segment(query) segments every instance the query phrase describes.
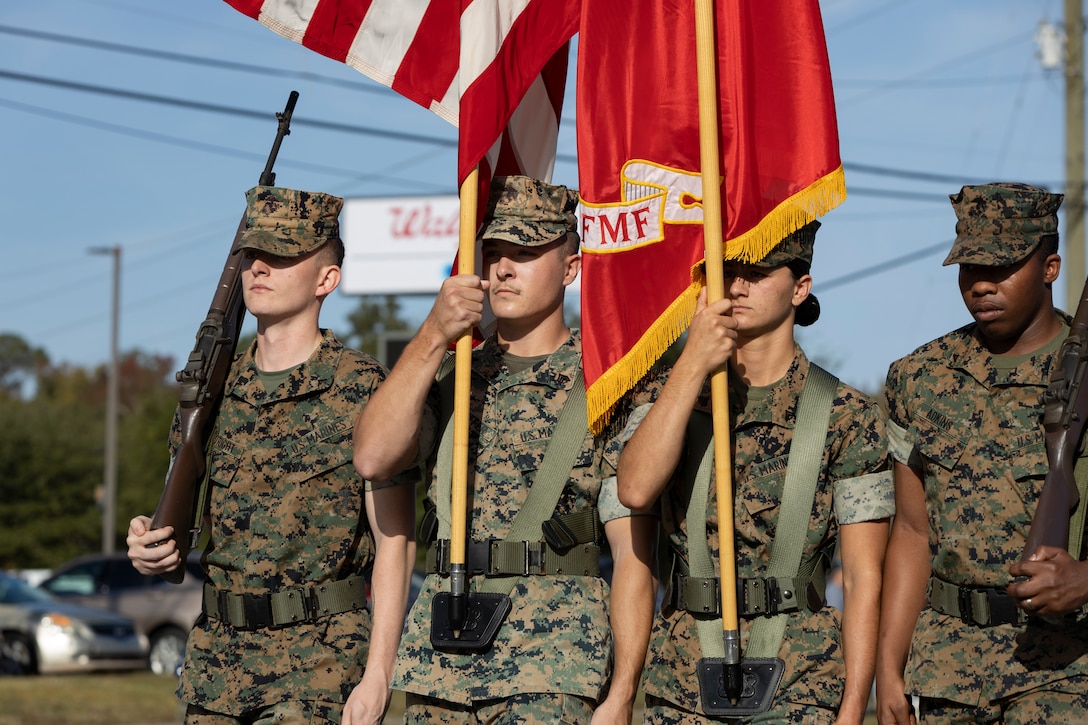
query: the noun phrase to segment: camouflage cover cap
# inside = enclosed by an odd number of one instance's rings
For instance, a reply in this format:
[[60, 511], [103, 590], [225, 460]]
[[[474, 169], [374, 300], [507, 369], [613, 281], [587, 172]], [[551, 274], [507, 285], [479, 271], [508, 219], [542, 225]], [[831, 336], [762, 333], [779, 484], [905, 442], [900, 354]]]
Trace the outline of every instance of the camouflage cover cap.
[[280, 257], [297, 257], [317, 249], [330, 240], [339, 237], [338, 217], [344, 201], [339, 197], [319, 192], [301, 191], [280, 187], [256, 186], [246, 192], [247, 206], [246, 229], [243, 233], [239, 249], [252, 248]]
[[492, 182], [485, 217], [478, 236], [481, 239], [497, 239], [524, 246], [540, 246], [555, 241], [568, 232], [577, 232], [576, 212], [578, 201], [577, 192], [560, 185], [553, 185], [524, 176], [494, 177]]
[[1020, 261], [1032, 253], [1046, 235], [1057, 234], [1058, 224], [1056, 213], [1064, 197], [1060, 194], [1053, 194], [1039, 187], [1021, 183], [993, 183], [975, 186], [963, 186], [959, 194], [949, 195], [958, 220], [956, 226], [957, 235], [950, 252], [944, 261], [944, 265], [969, 263], [984, 266], [1006, 266]]
[[759, 261], [753, 262], [753, 266], [764, 267], [778, 267], [796, 259], [811, 265], [816, 232], [821, 226], [820, 222], [814, 220], [786, 236], [782, 241], [775, 245], [769, 253]]

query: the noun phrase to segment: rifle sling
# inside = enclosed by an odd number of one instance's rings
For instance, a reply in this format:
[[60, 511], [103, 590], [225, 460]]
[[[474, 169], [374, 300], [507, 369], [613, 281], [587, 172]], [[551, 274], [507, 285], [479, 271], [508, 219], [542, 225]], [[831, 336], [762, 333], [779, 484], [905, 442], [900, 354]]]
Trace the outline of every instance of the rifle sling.
[[[800, 572], [804, 544], [820, 471], [831, 409], [839, 380], [815, 364], [810, 364], [807, 380], [800, 396], [776, 528], [777, 534], [771, 546], [771, 559], [766, 573], [768, 578], [797, 577]], [[707, 425], [689, 425], [689, 436], [694, 430], [703, 429], [697, 444], [704, 450], [693, 487], [687, 512], [689, 551], [691, 575], [698, 578], [709, 578], [715, 575], [706, 529], [706, 518], [713, 458], [712, 432]], [[784, 638], [788, 615], [782, 613], [758, 619], [752, 625], [745, 654], [749, 658], [775, 658]], [[696, 618], [701, 647], [704, 658], [721, 658], [725, 656], [721, 615], [710, 618]]]
[[1077, 458], [1074, 467], [1074, 477], [1080, 496], [1078, 504], [1071, 517], [1067, 550], [1076, 560], [1081, 558], [1084, 531], [1088, 509], [1088, 457], [1083, 455]]

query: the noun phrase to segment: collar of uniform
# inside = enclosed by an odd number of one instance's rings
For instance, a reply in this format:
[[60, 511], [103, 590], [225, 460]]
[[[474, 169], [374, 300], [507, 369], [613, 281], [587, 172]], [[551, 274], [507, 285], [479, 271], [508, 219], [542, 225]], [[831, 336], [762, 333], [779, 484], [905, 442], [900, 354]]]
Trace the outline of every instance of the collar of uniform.
[[[754, 423], [770, 423], [793, 429], [797, 396], [795, 392], [801, 389], [806, 379], [810, 364], [802, 349], [794, 342], [795, 354], [785, 376], [771, 386], [771, 390], [759, 406], [745, 414], [747, 398], [747, 385], [729, 368], [729, 401], [730, 413], [735, 428]], [[709, 378], [705, 381], [694, 409], [712, 415]]]
[[[949, 348], [948, 357], [949, 367], [963, 371], [987, 388], [997, 385], [1047, 385], [1050, 377], [1051, 365], [1056, 356], [1051, 354], [1032, 356], [1015, 367], [1001, 372], [993, 363], [993, 356], [982, 343], [976, 323], [972, 323], [952, 333], [957, 342]], [[1071, 320], [1063, 311], [1055, 310], [1064, 327], [1058, 337], [1063, 341], [1068, 334]]]
[[734, 429], [740, 429], [747, 425], [759, 423], [776, 425], [790, 429], [794, 428], [798, 393], [803, 388], [808, 372], [810, 363], [802, 349], [795, 343], [795, 352], [794, 357], [785, 375], [778, 381], [772, 385], [767, 395], [762, 402], [745, 413], [747, 385], [731, 372], [730, 377], [730, 409], [735, 422]]
[[543, 385], [557, 389], [569, 389], [576, 378], [571, 374], [579, 368], [581, 357], [581, 345], [580, 332], [575, 329], [561, 346], [544, 360], [543, 363], [512, 375], [504, 375], [503, 351], [499, 348], [496, 335], [492, 335], [475, 351], [473, 362], [473, 374], [482, 377], [499, 390], [531, 380], [534, 384]]
[[228, 385], [229, 394], [255, 406], [281, 399], [292, 398], [327, 389], [332, 385], [337, 366], [343, 347], [331, 330], [323, 330], [323, 340], [310, 358], [297, 367], [291, 374], [276, 390], [269, 393], [259, 381], [257, 367], [255, 362], [256, 342], [235, 361], [232, 375]]

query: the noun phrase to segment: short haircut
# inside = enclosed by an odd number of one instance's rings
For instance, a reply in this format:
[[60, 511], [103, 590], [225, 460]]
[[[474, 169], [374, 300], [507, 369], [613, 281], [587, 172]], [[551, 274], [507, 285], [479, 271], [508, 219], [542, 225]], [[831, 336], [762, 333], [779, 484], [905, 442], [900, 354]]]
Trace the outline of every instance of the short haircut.
[[1056, 234], [1045, 234], [1041, 239], [1039, 246], [1044, 256], [1049, 256], [1049, 255], [1058, 253], [1059, 243], [1059, 236]]
[[318, 254], [323, 255], [326, 262], [342, 268], [346, 252], [343, 241], [338, 236], [332, 238], [318, 250]]
[[568, 231], [565, 236], [565, 242], [563, 246], [568, 255], [572, 255], [579, 254], [580, 250], [580, 239], [578, 234], [572, 231]]

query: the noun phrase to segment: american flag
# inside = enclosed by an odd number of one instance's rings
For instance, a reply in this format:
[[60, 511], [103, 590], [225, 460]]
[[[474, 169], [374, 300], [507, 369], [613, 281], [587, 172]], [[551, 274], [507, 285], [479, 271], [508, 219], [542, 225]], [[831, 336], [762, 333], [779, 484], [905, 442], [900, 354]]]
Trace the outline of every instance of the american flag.
[[480, 163], [483, 183], [494, 174], [521, 173], [545, 180], [551, 179], [566, 73], [567, 43], [579, 27], [580, 0], [403, 0], [225, 0], [229, 5], [288, 39], [352, 67], [459, 127], [458, 183]]

